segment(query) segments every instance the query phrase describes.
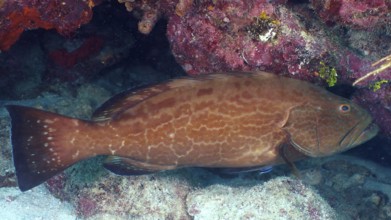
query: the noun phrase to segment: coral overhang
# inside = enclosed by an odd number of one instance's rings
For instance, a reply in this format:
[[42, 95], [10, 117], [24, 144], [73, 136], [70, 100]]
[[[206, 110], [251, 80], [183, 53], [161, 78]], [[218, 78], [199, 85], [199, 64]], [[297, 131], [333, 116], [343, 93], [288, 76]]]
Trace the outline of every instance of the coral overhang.
[[92, 8], [101, 2], [101, 0], [87, 0], [83, 1], [63, 0], [24, 0], [20, 1], [0, 1], [0, 50], [8, 50], [19, 38], [23, 31], [37, 28], [50, 29], [56, 29], [56, 31], [63, 35], [69, 35], [76, 30], [83, 24], [88, 23], [92, 17]]

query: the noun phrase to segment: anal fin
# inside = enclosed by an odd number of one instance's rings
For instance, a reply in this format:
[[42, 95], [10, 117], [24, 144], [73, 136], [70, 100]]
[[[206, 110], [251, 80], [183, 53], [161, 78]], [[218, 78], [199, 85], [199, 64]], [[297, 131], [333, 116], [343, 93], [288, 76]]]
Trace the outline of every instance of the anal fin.
[[171, 170], [177, 168], [176, 166], [168, 166], [151, 164], [134, 160], [130, 159], [130, 158], [114, 156], [108, 156], [108, 157], [104, 162], [104, 167], [108, 170], [118, 175], [141, 175], [154, 173], [166, 170]]
[[210, 168], [214, 171], [225, 174], [231, 174], [231, 175], [235, 174], [248, 173], [253, 172], [257, 172], [260, 174], [262, 174], [267, 173], [272, 171], [272, 166], [262, 165], [260, 166], [248, 167], [230, 168]]

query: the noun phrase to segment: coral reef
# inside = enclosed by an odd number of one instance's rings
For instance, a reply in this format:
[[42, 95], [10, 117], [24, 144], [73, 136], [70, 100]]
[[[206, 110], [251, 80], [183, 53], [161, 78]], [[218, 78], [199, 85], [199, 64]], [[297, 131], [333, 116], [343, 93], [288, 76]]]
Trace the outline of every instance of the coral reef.
[[[217, 71], [227, 71], [238, 70], [242, 71], [259, 69], [310, 81], [327, 86], [350, 84], [375, 69], [370, 63], [390, 54], [391, 48], [391, 4], [387, 1], [382, 0], [374, 1], [356, 1], [338, 0], [318, 1], [314, 0], [307, 4], [297, 4], [286, 1], [265, 1], [261, 0], [241, 1], [170, 1], [166, 0], [150, 1], [135, 1], [119, 0], [126, 5], [127, 9], [137, 15], [141, 9], [144, 15], [140, 17], [139, 30], [144, 33], [149, 33], [153, 27], [158, 17], [164, 17], [168, 20], [167, 35], [171, 45], [172, 51], [177, 61], [188, 74], [199, 74]], [[366, 78], [354, 86], [361, 88], [366, 88], [378, 85], [378, 81], [383, 80], [383, 87], [387, 87], [387, 83], [391, 78], [391, 68], [385, 68], [379, 73]], [[386, 98], [386, 95], [373, 94], [365, 96], [373, 103], [382, 103], [382, 116], [373, 115], [380, 122], [380, 117], [391, 119], [391, 113], [388, 106], [383, 104], [389, 101], [378, 98]], [[388, 136], [391, 132], [388, 126], [382, 126], [382, 129]], [[375, 91], [380, 94], [387, 89]], [[178, 13], [177, 8], [185, 9]], [[367, 102], [362, 102], [365, 107]], [[315, 12], [319, 17], [314, 16]]]
[[[221, 1], [216, 3], [194, 5], [188, 13], [182, 17], [173, 15], [168, 17], [169, 21], [167, 34], [172, 45], [172, 50], [178, 61], [188, 73], [195, 74], [225, 70], [249, 70], [260, 69], [282, 74], [288, 74], [294, 77], [312, 81], [320, 81], [318, 71], [326, 65], [338, 75], [339, 82], [351, 84], [353, 80], [369, 72], [371, 68], [369, 58], [364, 58], [338, 43], [331, 35], [330, 30], [323, 27], [321, 22], [314, 19], [308, 20], [311, 15], [308, 9], [301, 7], [291, 8], [284, 4], [266, 3], [262, 1], [230, 2]], [[387, 70], [379, 76], [383, 79], [389, 79], [391, 70]], [[275, 25], [267, 25], [267, 19], [273, 20]]]
[[0, 50], [8, 50], [12, 44], [16, 42], [23, 31], [26, 30], [38, 28], [49, 29], [55, 29], [60, 33], [64, 35], [69, 35], [82, 25], [87, 23], [91, 20], [92, 14], [91, 8], [100, 2], [100, 0], [76, 1], [67, 0], [39, 1], [26, 1], [3, 1], [0, 5]]
[[[339, 156], [322, 159], [315, 159], [298, 163], [301, 170], [302, 181], [293, 178], [281, 177], [259, 176], [252, 174], [224, 179], [202, 170], [192, 169], [187, 169], [151, 175], [130, 177], [118, 176], [102, 171], [99, 167], [100, 160], [87, 162], [82, 165], [78, 165], [65, 172], [66, 177], [62, 183], [62, 195], [75, 206], [75, 212], [81, 219], [102, 219], [103, 217], [115, 219], [157, 219], [225, 219], [238, 218], [261, 219], [290, 218], [311, 219], [387, 219], [391, 216], [388, 211], [391, 207], [388, 199], [390, 195], [391, 183], [389, 177], [389, 170], [369, 162], [345, 156]], [[279, 176], [287, 172], [287, 167], [280, 167], [268, 175]]]
[[388, 211], [391, 207], [387, 199], [391, 197], [390, 190], [391, 182], [384, 175], [387, 169], [371, 162], [351, 157], [341, 155], [338, 156], [316, 160], [315, 159], [304, 161], [300, 164], [302, 170], [301, 174], [305, 183], [310, 184], [317, 189], [319, 193], [339, 215], [339, 219], [386, 219], [391, 217]]
[[[124, 219], [128, 218], [137, 219], [188, 219], [185, 209], [185, 198], [191, 188], [184, 180], [177, 176], [167, 175], [154, 175], [135, 177], [122, 177], [105, 173], [95, 182], [87, 181], [82, 185], [73, 179], [72, 185], [68, 185], [65, 192], [69, 195], [78, 195], [72, 196], [71, 200], [75, 205], [77, 213], [81, 218], [94, 217], [99, 219], [98, 216], [105, 215], [116, 216]], [[72, 174], [72, 178], [78, 178], [78, 177]], [[72, 181], [67, 181], [68, 184]]]
[[334, 210], [310, 187], [297, 180], [285, 177], [279, 177], [254, 186], [245, 186], [235, 187], [215, 184], [206, 188], [189, 193], [186, 200], [188, 213], [196, 219], [314, 219], [336, 219], [337, 216]]
[[[181, 0], [135, 1], [122, 0], [118, 1], [124, 3], [128, 11], [132, 11], [137, 16], [141, 10], [143, 15], [139, 17], [139, 30], [144, 33], [149, 33], [159, 17], [165, 17], [169, 21], [167, 33], [174, 53], [178, 61], [188, 73], [195, 74], [225, 70], [242, 70], [265, 69], [273, 72], [285, 74], [290, 73], [296, 77], [313, 81], [317, 79], [316, 72], [321, 66], [321, 62], [337, 70], [341, 83], [350, 83], [370, 69], [370, 59], [364, 58], [340, 44], [328, 29], [323, 26], [321, 21], [315, 19], [309, 5], [297, 6], [293, 3], [288, 5], [286, 1], [277, 1], [269, 2], [261, 0], [243, 1], [187, 1]], [[389, 24], [390, 18], [389, 14], [390, 8], [388, 3], [381, 0], [374, 2], [367, 1], [361, 2], [354, 7], [355, 1], [341, 1], [311, 1], [312, 5], [321, 16], [325, 15], [334, 16], [326, 10], [332, 11], [340, 16], [341, 23], [348, 24], [344, 19], [357, 19], [371, 20], [373, 24], [367, 27], [382, 29]], [[355, 16], [344, 15], [344, 12], [352, 12]], [[375, 17], [378, 19], [368, 19], [368, 17]], [[391, 29], [387, 26], [387, 30]]]
[[[147, 0], [148, 1], [132, 0], [118, 0], [119, 3], [123, 3], [129, 12], [134, 12], [134, 15], [140, 18], [138, 25], [138, 29], [141, 33], [145, 34], [149, 34], [152, 30], [157, 22], [161, 17], [165, 17], [170, 15], [174, 15], [182, 17], [192, 8], [193, 4], [193, 0], [155, 0], [151, 1]], [[139, 10], [143, 11], [140, 16]]]
[[[349, 84], [377, 68], [372, 63], [391, 54], [390, 34], [389, 1], [352, 1], [342, 0], [318, 1], [275, 1], [253, 0], [248, 1], [180, 0], [120, 0], [140, 20], [137, 27], [123, 7], [112, 6], [113, 2], [94, 7], [94, 19], [88, 24], [79, 29], [72, 38], [65, 39], [52, 32], [26, 32], [12, 48], [0, 54], [0, 172], [1, 214], [7, 218], [19, 218], [140, 219], [201, 219], [233, 216], [254, 219], [265, 214], [315, 219], [338, 213], [337, 219], [391, 219], [391, 181], [390, 170], [355, 158], [339, 156], [302, 161], [297, 164], [304, 181], [279, 176], [289, 175], [289, 169], [285, 166], [274, 167], [272, 172], [261, 176], [253, 173], [230, 177], [216, 175], [201, 169], [192, 168], [135, 177], [116, 176], [102, 169], [102, 157], [79, 163], [53, 178], [43, 185], [22, 194], [14, 187], [16, 183], [12, 162], [9, 135], [9, 119], [2, 107], [6, 104], [27, 105], [79, 118], [89, 118], [95, 108], [107, 98], [126, 88], [144, 85], [179, 75], [171, 62], [161, 61], [156, 54], [167, 57], [168, 51], [158, 47], [162, 35], [145, 40], [153, 35], [160, 17], [168, 20], [167, 33], [175, 58], [189, 74], [205, 73], [210, 71], [262, 69], [288, 76], [308, 80], [324, 86]], [[24, 29], [51, 28], [67, 35], [89, 20], [92, 12], [90, 6], [79, 7], [91, 1], [72, 1], [75, 11], [57, 19], [55, 24], [43, 22], [40, 14], [33, 10], [50, 9], [61, 2], [56, 0], [50, 4], [46, 1], [17, 1], [0, 1], [0, 44], [3, 50], [8, 49]], [[390, 69], [386, 69], [357, 83], [353, 99], [370, 110], [385, 134], [391, 138], [391, 78]], [[386, 144], [380, 143], [372, 147], [377, 153], [381, 145], [388, 150], [381, 158], [387, 161], [391, 156]], [[344, 7], [353, 9], [355, 17], [346, 17], [346, 12], [338, 10]], [[136, 38], [129, 25], [148, 35]], [[26, 17], [9, 17], [12, 9], [18, 16], [26, 12]], [[139, 45], [146, 42], [151, 47], [147, 50]], [[87, 12], [85, 17], [75, 12]], [[218, 210], [211, 214], [211, 207]], [[166, 75], [157, 73], [163, 69]], [[7, 101], [23, 98], [23, 101]], [[59, 15], [52, 12], [45, 19], [53, 15]]]
[[[298, 216], [303, 219], [316, 219], [337, 213], [343, 217], [336, 219], [387, 219], [391, 217], [389, 211], [391, 207], [388, 197], [391, 186], [389, 170], [375, 166], [368, 166], [351, 158], [333, 157], [321, 160], [317, 159], [302, 162], [297, 166], [302, 172], [303, 182], [290, 178], [276, 178], [274, 177], [289, 174], [288, 166], [275, 167], [273, 172], [260, 176], [256, 174], [245, 174], [239, 177], [223, 178], [204, 170], [193, 168], [171, 171], [150, 175], [129, 177], [117, 176], [104, 170], [101, 165], [104, 158], [99, 157], [81, 163], [69, 168], [63, 173], [48, 181], [45, 185], [53, 195], [60, 199], [62, 206], [75, 208], [71, 210], [61, 210], [59, 215], [66, 214], [82, 219], [203, 219], [209, 213], [212, 220], [220, 216], [249, 217], [258, 218], [257, 214], [262, 210], [264, 214], [286, 217], [293, 216]], [[98, 84], [86, 84], [71, 93], [67, 87], [57, 85], [49, 88], [43, 93], [42, 98], [8, 103], [30, 105], [75, 117], [87, 118], [98, 104], [111, 95]], [[13, 210], [18, 197], [6, 194], [5, 200], [15, 200], [15, 202], [3, 202], [8, 214], [12, 209], [14, 215], [23, 214]], [[38, 211], [33, 213], [39, 216], [45, 212], [44, 218], [52, 215], [51, 210], [43, 211], [42, 207], [30, 202], [28, 207]], [[53, 200], [46, 192], [42, 192], [41, 196], [31, 197], [39, 202], [43, 197], [52, 202], [52, 210], [58, 210], [53, 204], [58, 204], [60, 200]], [[140, 76], [146, 69], [141, 69], [133, 75]], [[210, 213], [211, 207], [216, 207], [219, 212]], [[35, 195], [39, 188], [34, 188], [31, 192]], [[6, 157], [7, 163], [11, 163], [11, 157]], [[9, 144], [9, 139], [4, 142]]]
[[391, 2], [386, 0], [311, 0], [311, 4], [325, 23], [331, 25], [335, 23], [339, 23], [345, 26], [353, 28], [360, 28], [364, 29], [371, 28], [384, 25], [389, 21], [389, 11], [391, 7]]
[[367, 106], [368, 110], [371, 112], [374, 117], [375, 122], [381, 127], [383, 132], [387, 137], [391, 138], [391, 84], [390, 83], [384, 84], [378, 90], [374, 91], [371, 89], [362, 89], [356, 92], [353, 97], [355, 101], [363, 106]]
[[[2, 65], [0, 65], [0, 73], [2, 80], [0, 90], [0, 97], [6, 95], [17, 96], [24, 95], [24, 98], [30, 98], [37, 94], [41, 88], [39, 84], [45, 82], [67, 82], [75, 84], [80, 84], [94, 77], [99, 73], [117, 64], [129, 55], [130, 50], [134, 45], [135, 40], [131, 30], [122, 28], [118, 23], [118, 18], [127, 13], [124, 9], [122, 13], [116, 13], [111, 16], [107, 16], [108, 10], [112, 9], [109, 5], [101, 4], [102, 7], [95, 7], [96, 14], [90, 23], [80, 28], [74, 33], [72, 38], [66, 38], [53, 31], [48, 31], [26, 32], [19, 41], [19, 42], [6, 52], [0, 54]], [[17, 81], [16, 85], [10, 81]], [[22, 77], [25, 73], [28, 78]]]
[[320, 67], [318, 72], [316, 73], [323, 79], [325, 79], [329, 87], [330, 87], [334, 86], [337, 82], [337, 79], [338, 75], [335, 69], [336, 68], [331, 68], [325, 65], [324, 62], [320, 62]]
[[[285, 0], [275, 1], [253, 0], [249, 1], [175, 0], [119, 0], [138, 20], [138, 31], [149, 35], [161, 17], [168, 20], [167, 33], [173, 54], [178, 62], [188, 74], [198, 74], [217, 71], [248, 70], [264, 70], [329, 86], [354, 83], [356, 87], [374, 88], [376, 94], [369, 94], [365, 96], [372, 103], [381, 103], [382, 118], [391, 119], [391, 113], [389, 109], [387, 95], [381, 95], [391, 80], [391, 68], [385, 68], [375, 75], [366, 75], [377, 68], [370, 64], [391, 53], [391, 29], [390, 2], [385, 0], [369, 1], [328, 0], [324, 1], [313, 0], [307, 3], [299, 4]], [[110, 31], [95, 31], [83, 31], [65, 43], [55, 45], [51, 44], [44, 45], [50, 60], [48, 68], [43, 78], [82, 83], [84, 79], [91, 78], [101, 71], [122, 61], [127, 55], [129, 50], [134, 44], [131, 37], [116, 24], [109, 26]], [[81, 25], [90, 21], [92, 13], [91, 8], [101, 1], [56, 1], [50, 3], [34, 1], [17, 3], [5, 0], [0, 6], [0, 49], [7, 49], [16, 41], [23, 30], [41, 27], [47, 29], [55, 28], [61, 34], [68, 35]], [[388, 136], [391, 132], [388, 126], [381, 127]], [[376, 121], [381, 121], [380, 116], [375, 115]], [[98, 22], [107, 23], [102, 17]], [[43, 15], [44, 10], [51, 12]], [[119, 15], [125, 20], [130, 18]], [[108, 39], [117, 39], [115, 43]], [[361, 100], [364, 105], [369, 102]]]

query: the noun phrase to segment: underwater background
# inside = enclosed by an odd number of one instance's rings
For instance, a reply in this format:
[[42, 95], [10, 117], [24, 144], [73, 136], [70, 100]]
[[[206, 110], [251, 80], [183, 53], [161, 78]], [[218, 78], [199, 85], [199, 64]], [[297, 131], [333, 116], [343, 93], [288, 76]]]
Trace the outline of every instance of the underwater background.
[[[391, 1], [387, 0], [307, 0], [252, 0], [248, 1], [232, 0], [155, 0], [83, 1], [0, 1], [0, 207], [1, 219], [391, 219], [391, 77], [391, 58], [387, 57], [391, 52]], [[199, 168], [187, 168], [140, 176], [118, 176], [107, 171], [101, 165], [104, 157], [93, 158], [74, 165], [45, 183], [24, 193], [18, 189], [13, 165], [10, 138], [10, 118], [4, 107], [8, 104], [25, 105], [87, 120], [99, 105], [121, 91], [151, 84], [182, 76], [233, 70], [239, 71], [262, 70], [315, 83], [341, 96], [354, 100], [370, 112], [381, 130], [375, 138], [364, 144], [341, 154], [328, 157], [307, 159], [295, 163], [302, 177], [298, 180], [287, 165], [276, 166], [268, 173], [255, 172], [229, 175]]]

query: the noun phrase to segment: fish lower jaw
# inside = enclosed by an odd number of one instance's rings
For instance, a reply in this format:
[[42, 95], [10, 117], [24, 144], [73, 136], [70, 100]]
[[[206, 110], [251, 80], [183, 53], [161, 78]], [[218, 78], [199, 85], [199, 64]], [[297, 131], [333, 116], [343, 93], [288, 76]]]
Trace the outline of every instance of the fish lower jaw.
[[374, 123], [373, 122], [367, 126], [356, 139], [353, 143], [352, 146], [356, 146], [362, 144], [371, 139], [375, 136], [376, 136], [379, 131], [379, 127]]

